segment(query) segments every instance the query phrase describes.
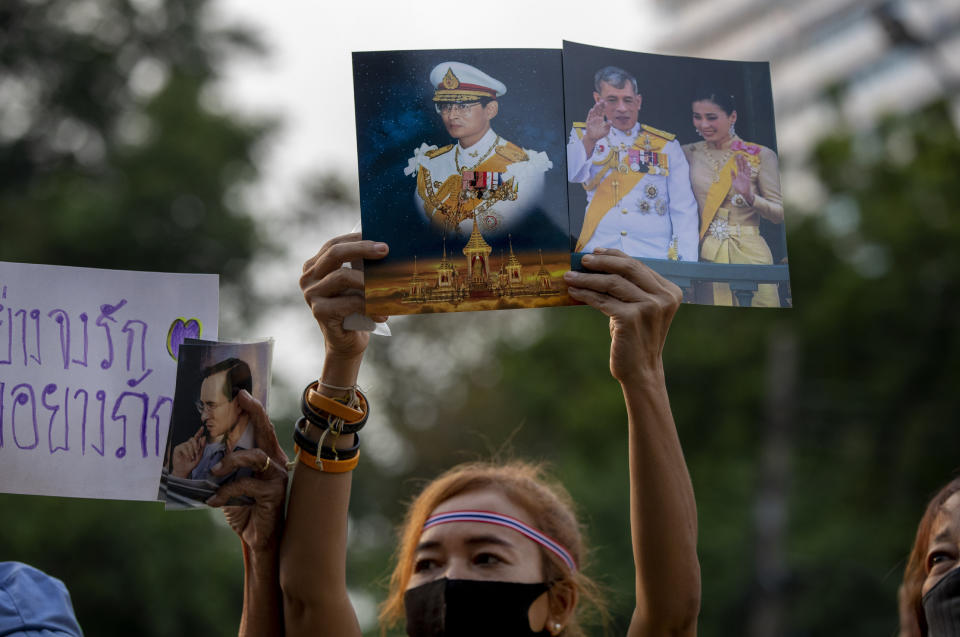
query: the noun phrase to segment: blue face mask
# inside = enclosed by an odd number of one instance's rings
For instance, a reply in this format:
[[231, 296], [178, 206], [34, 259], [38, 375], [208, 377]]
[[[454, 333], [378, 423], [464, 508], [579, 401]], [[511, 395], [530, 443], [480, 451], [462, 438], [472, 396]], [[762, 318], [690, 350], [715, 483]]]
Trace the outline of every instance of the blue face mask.
[[528, 637], [548, 634], [546, 630], [536, 633], [530, 629], [528, 614], [531, 603], [549, 588], [545, 583], [522, 583], [467, 580], [453, 580], [442, 578], [406, 591], [404, 598], [407, 622], [407, 636], [413, 637]]
[[922, 605], [928, 628], [927, 637], [960, 637], [960, 569], [955, 569], [947, 574], [928, 591], [922, 598]]

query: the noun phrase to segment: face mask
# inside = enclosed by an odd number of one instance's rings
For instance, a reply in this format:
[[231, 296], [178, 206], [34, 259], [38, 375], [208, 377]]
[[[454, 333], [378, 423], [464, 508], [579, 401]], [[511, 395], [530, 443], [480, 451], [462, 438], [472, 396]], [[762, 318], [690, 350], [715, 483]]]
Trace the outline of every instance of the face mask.
[[533, 601], [549, 588], [545, 583], [521, 583], [466, 580], [453, 580], [442, 578], [406, 591], [404, 598], [407, 622], [407, 636], [412, 637], [486, 637], [493, 635], [500, 637], [528, 637], [538, 635], [548, 635], [546, 630], [535, 634], [529, 627], [528, 611]]
[[925, 594], [922, 599], [922, 604], [928, 628], [928, 637], [960, 637], [960, 569], [955, 569], [946, 575]]

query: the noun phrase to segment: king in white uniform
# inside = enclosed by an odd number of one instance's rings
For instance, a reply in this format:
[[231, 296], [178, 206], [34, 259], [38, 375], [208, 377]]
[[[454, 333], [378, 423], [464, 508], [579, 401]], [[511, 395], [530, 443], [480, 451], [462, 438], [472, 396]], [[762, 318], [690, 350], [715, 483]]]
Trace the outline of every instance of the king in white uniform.
[[642, 97], [637, 91], [635, 78], [621, 69], [606, 67], [595, 76], [595, 106], [589, 111], [586, 123], [574, 123], [567, 148], [569, 182], [581, 183], [587, 192], [587, 208], [576, 248], [576, 252], [589, 252], [598, 247], [619, 249], [632, 256], [691, 261], [698, 260], [698, 208], [689, 182], [689, 167], [682, 150], [674, 135], [637, 122]]
[[475, 217], [478, 227], [484, 235], [499, 234], [519, 222], [539, 199], [544, 185], [544, 173], [553, 166], [546, 153], [522, 148], [502, 138], [489, 125], [499, 108], [497, 98], [506, 93], [506, 86], [473, 66], [457, 62], [443, 62], [431, 71], [430, 80], [435, 89], [433, 100], [448, 132], [457, 143], [439, 147], [423, 143], [410, 159], [403, 173], [417, 178], [416, 203], [432, 223], [448, 232], [452, 230], [469, 237]]

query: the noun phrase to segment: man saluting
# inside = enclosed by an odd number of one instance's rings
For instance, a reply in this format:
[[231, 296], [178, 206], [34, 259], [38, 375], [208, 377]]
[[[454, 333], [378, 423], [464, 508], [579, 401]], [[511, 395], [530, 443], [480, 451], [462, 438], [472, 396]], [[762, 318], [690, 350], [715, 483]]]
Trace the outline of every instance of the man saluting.
[[491, 121], [499, 112], [499, 98], [508, 91], [504, 84], [471, 65], [458, 62], [445, 62], [435, 66], [429, 75], [434, 92], [432, 101], [454, 143], [440, 147], [423, 143], [409, 160], [404, 173], [417, 176], [416, 203], [432, 223], [447, 232], [455, 231], [469, 237], [475, 220], [480, 231], [486, 235], [500, 233], [517, 223], [537, 201], [543, 188], [544, 173], [553, 166], [545, 153], [522, 148], [498, 135], [491, 127]]
[[583, 225], [576, 247], [576, 252], [591, 252], [598, 247], [619, 249], [632, 256], [691, 261], [696, 261], [698, 256], [698, 211], [689, 180], [689, 167], [681, 148], [674, 135], [637, 122], [642, 100], [635, 77], [621, 69], [609, 65], [595, 73], [594, 105], [587, 114], [586, 122], [574, 122], [567, 148], [569, 182], [582, 183], [587, 193], [587, 206]]

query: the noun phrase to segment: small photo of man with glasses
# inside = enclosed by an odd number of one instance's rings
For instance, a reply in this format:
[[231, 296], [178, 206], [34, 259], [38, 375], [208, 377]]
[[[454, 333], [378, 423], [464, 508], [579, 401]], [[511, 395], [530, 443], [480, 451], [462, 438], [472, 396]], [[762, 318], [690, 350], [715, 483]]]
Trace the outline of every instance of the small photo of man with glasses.
[[205, 501], [227, 482], [252, 475], [251, 469], [243, 467], [232, 471], [214, 468], [232, 454], [257, 448], [256, 426], [247, 410], [256, 401], [266, 406], [272, 355], [272, 340], [243, 343], [221, 343], [187, 339], [180, 347], [177, 358], [177, 376], [164, 461], [160, 479], [159, 499], [164, 500], [168, 509], [205, 507]]
[[238, 405], [238, 394], [242, 391], [252, 392], [252, 377], [249, 365], [241, 359], [230, 357], [204, 369], [198, 399], [194, 402], [202, 424], [192, 436], [174, 447], [172, 457], [172, 476], [197, 480], [212, 478], [209, 469], [222, 460], [226, 453], [253, 448], [254, 444], [253, 430], [248, 425], [248, 415]]

